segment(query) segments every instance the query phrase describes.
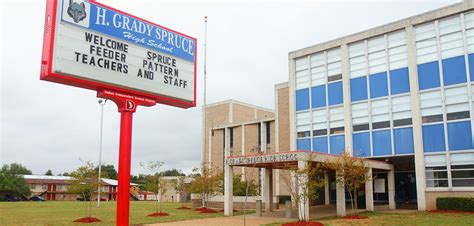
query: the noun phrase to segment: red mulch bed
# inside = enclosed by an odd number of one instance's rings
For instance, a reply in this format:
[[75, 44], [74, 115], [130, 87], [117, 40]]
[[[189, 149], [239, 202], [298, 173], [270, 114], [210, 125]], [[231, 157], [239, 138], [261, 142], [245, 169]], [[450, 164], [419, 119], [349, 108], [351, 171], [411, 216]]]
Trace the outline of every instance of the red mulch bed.
[[448, 213], [453, 214], [451, 213], [458, 214], [474, 214], [474, 212], [470, 212], [457, 210], [432, 210], [428, 212], [433, 213]]
[[[223, 209], [218, 212], [224, 212], [224, 209]], [[237, 210], [233, 209], [233, 212], [237, 212]]]
[[366, 219], [369, 217], [367, 216], [352, 215], [348, 215], [348, 216], [343, 217], [343, 219]]
[[209, 208], [203, 207], [199, 207], [201, 208], [196, 208], [195, 211], [201, 211]]
[[153, 213], [146, 216], [151, 217], [157, 217], [168, 216], [171, 214], [160, 212], [162, 213], [156, 212], [158, 213]]
[[219, 213], [215, 210], [206, 208], [207, 209], [203, 209], [200, 211], [199, 212], [203, 214], [208, 213]]
[[186, 206], [182, 206], [175, 209], [182, 210], [187, 210], [192, 208]]
[[97, 218], [89, 217], [84, 217], [86, 218], [81, 218], [73, 221], [73, 222], [80, 223], [86, 223], [101, 222], [101, 220]]
[[319, 222], [289, 222], [291, 223], [285, 223], [281, 225], [283, 226], [323, 226], [325, 225]]

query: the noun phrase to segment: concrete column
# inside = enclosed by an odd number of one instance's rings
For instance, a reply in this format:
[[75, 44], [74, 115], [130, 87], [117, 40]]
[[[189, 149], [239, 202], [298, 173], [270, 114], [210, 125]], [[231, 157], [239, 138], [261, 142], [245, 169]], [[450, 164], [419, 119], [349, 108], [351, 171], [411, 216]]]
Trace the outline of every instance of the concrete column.
[[267, 168], [265, 169], [264, 170], [264, 191], [263, 193], [265, 205], [265, 210], [266, 212], [270, 212], [272, 211], [273, 197], [272, 178], [273, 177], [272, 173], [272, 169]]
[[262, 122], [260, 122], [260, 134], [259, 134], [261, 142], [260, 149], [261, 147], [261, 153], [267, 153], [267, 149], [266, 134], [267, 134], [266, 127], [266, 123]]
[[[245, 147], [245, 124], [242, 124], [241, 129], [241, 155], [245, 155], [246, 154]], [[245, 168], [247, 167], [241, 167], [241, 171], [242, 175], [241, 177], [243, 182], [244, 181], [246, 180], [245, 177], [245, 172], [246, 174]]]
[[344, 118], [344, 124], [345, 146], [345, 151], [349, 152], [351, 156], [353, 156], [352, 151], [352, 119], [351, 114], [352, 110], [351, 110], [350, 87], [350, 74], [349, 53], [349, 49], [346, 43], [341, 46], [341, 62], [342, 68], [343, 96]]
[[[373, 192], [373, 187], [372, 172], [372, 168], [369, 168], [369, 170], [367, 174], [367, 176], [369, 179], [365, 184], [366, 209], [368, 211], [374, 211], [374, 207]], [[356, 200], [354, 201], [357, 201], [357, 197], [355, 197]]]
[[[225, 163], [225, 160], [224, 162], [224, 215], [227, 216], [232, 216], [233, 214], [233, 167]], [[225, 140], [224, 138], [225, 146], [225, 157], [230, 156], [229, 129], [230, 128], [225, 128]]]
[[[298, 209], [298, 212], [299, 220], [308, 221], [309, 221], [309, 201], [307, 197], [304, 197], [307, 181], [308, 179], [306, 175], [300, 175], [297, 175], [297, 182], [298, 196], [300, 197], [300, 201]], [[306, 162], [304, 161], [298, 161], [298, 168], [301, 169], [305, 167]]]
[[409, 25], [405, 29], [406, 33], [408, 62], [409, 73], [410, 89], [410, 93], [412, 116], [413, 131], [415, 164], [416, 183], [417, 197], [417, 202], [418, 210], [422, 211], [426, 210], [426, 202], [425, 191], [426, 187], [425, 172], [424, 156], [423, 149], [421, 112], [420, 107], [418, 80], [417, 63], [415, 47], [415, 39], [414, 30], [413, 26]]
[[289, 78], [289, 125], [290, 129], [289, 133], [290, 143], [290, 150], [296, 150], [296, 112], [295, 105], [296, 107], [295, 98], [296, 85], [295, 82], [295, 60], [290, 58], [288, 62]]
[[330, 185], [328, 172], [325, 172], [324, 175], [325, 185], [324, 190], [325, 188], [325, 205], [329, 205], [330, 203]]
[[395, 194], [395, 179], [394, 170], [390, 170], [387, 174], [388, 188], [388, 195], [389, 209], [396, 209]]
[[[336, 181], [336, 200], [337, 216], [346, 216], [345, 190], [344, 185], [343, 183], [337, 183], [337, 178]], [[336, 178], [337, 176], [337, 171], [336, 173]]]

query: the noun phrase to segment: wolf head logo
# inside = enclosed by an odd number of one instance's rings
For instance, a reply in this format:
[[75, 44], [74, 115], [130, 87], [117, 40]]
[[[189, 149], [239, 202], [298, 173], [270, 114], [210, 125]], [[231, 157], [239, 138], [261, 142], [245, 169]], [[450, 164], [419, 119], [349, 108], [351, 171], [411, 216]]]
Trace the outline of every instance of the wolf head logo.
[[69, 0], [69, 5], [67, 11], [68, 15], [72, 18], [75, 23], [78, 23], [86, 18], [87, 15], [86, 14], [85, 6], [84, 2], [81, 2], [80, 4], [73, 1], [74, 0]]

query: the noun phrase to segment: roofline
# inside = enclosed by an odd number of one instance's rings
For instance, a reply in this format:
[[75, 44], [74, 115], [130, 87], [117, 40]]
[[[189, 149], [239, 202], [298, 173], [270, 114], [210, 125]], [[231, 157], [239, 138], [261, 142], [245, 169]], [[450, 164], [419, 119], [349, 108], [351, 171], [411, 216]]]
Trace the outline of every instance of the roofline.
[[404, 28], [409, 25], [413, 25], [413, 26], [441, 18], [446, 17], [473, 9], [474, 4], [474, 0], [467, 0], [457, 3], [433, 10], [413, 16], [389, 23], [375, 27], [335, 39], [327, 41], [307, 47], [299, 49], [289, 52], [288, 56], [290, 60], [314, 53], [338, 47], [344, 44], [352, 43], [387, 33], [393, 32]]
[[234, 104], [238, 104], [252, 108], [258, 109], [260, 110], [267, 111], [271, 113], [275, 113], [274, 110], [273, 110], [266, 108], [258, 106], [243, 102], [231, 99], [227, 100], [226, 100], [213, 103], [209, 104], [206, 105], [206, 108], [212, 107], [224, 104], [228, 104], [232, 103]]
[[253, 120], [236, 123], [234, 123], [218, 125], [214, 127], [210, 128], [210, 130], [218, 130], [230, 127], [236, 127], [244, 125], [248, 125], [255, 124], [263, 122], [267, 122], [276, 121], [276, 117], [271, 117], [269, 118], [265, 118]]
[[289, 82], [281, 82], [283, 83], [278, 83], [274, 85], [275, 89], [276, 90], [278, 90], [284, 88], [289, 88]]

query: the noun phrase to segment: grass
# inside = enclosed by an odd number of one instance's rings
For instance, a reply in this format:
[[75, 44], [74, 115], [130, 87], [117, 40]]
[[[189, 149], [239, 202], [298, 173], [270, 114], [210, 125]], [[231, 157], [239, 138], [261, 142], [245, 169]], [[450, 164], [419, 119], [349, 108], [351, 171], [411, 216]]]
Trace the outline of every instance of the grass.
[[[48, 201], [44, 202], [0, 202], [0, 225], [78, 225], [78, 223], [72, 223], [72, 221], [86, 216], [85, 202], [67, 201]], [[132, 201], [130, 204], [130, 224], [134, 225], [163, 222], [179, 221], [205, 218], [222, 217], [224, 213], [202, 214], [192, 210], [177, 210], [176, 208], [182, 205], [179, 203], [163, 203], [163, 212], [169, 213], [172, 216], [162, 217], [147, 217], [148, 214], [155, 212], [155, 202], [151, 201]], [[115, 225], [115, 220], [116, 202], [101, 202], [101, 207], [96, 209], [94, 202], [92, 212], [92, 217], [96, 217], [103, 221], [100, 223], [91, 223], [85, 225]], [[234, 214], [243, 214], [240, 211]], [[246, 211], [250, 213], [255, 211]]]
[[[370, 216], [368, 219], [348, 220], [335, 217], [328, 217], [311, 220], [322, 223], [325, 225], [332, 226], [339, 225], [337, 226], [349, 225], [353, 226], [372, 225], [397, 226], [413, 225], [435, 226], [453, 225], [460, 226], [468, 225], [470, 226], [474, 225], [474, 214], [444, 214], [424, 212], [402, 213], [390, 213], [370, 212], [362, 213], [360, 215]], [[278, 226], [286, 222], [280, 222], [278, 223], [269, 224], [265, 226]]]

